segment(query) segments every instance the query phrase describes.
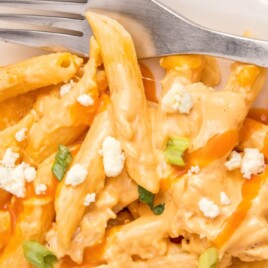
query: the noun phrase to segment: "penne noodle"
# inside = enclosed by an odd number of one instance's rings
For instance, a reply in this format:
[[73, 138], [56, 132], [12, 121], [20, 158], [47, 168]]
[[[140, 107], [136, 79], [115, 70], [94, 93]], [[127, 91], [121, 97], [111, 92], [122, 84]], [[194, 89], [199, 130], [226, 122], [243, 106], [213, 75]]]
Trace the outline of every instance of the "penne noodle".
[[246, 64], [242, 63], [234, 63], [231, 67], [231, 73], [229, 78], [224, 89], [227, 91], [231, 91], [239, 93], [244, 100], [247, 106], [248, 111], [249, 110], [256, 97], [263, 86], [265, 82], [266, 78], [266, 69], [253, 65]]
[[68, 53], [55, 53], [53, 54], [45, 55], [37, 57], [18, 63], [5, 67], [0, 68], [0, 101], [2, 101], [15, 96], [26, 93], [33, 90], [50, 85], [54, 85], [70, 80], [78, 71], [83, 61], [82, 59], [76, 56], [72, 55]]
[[133, 42], [130, 36], [123, 27], [113, 20], [96, 14], [87, 13], [87, 17], [96, 38], [100, 45], [102, 56], [111, 94], [112, 108], [112, 121], [114, 125], [116, 135], [122, 144], [126, 157], [126, 163], [127, 171], [132, 179], [133, 179], [140, 185], [154, 193], [158, 192], [159, 188], [159, 176], [156, 171], [156, 158], [153, 152], [153, 148], [151, 140], [152, 133], [148, 121], [149, 114], [147, 106], [140, 69], [138, 64]]
[[261, 151], [265, 150], [264, 153], [264, 154], [268, 156], [268, 151], [266, 152], [265, 152], [268, 148], [264, 147], [268, 145], [267, 142], [268, 126], [249, 118], [246, 118], [241, 129], [240, 134], [240, 141], [238, 149], [243, 150], [246, 148], [256, 148], [260, 150]]
[[213, 87], [219, 84], [221, 79], [221, 75], [219, 67], [216, 58], [211, 56], [204, 56], [205, 64], [205, 66], [202, 72], [201, 79], [199, 80], [207, 86], [212, 87]]
[[58, 256], [62, 256], [66, 255], [70, 256], [73, 261], [77, 263], [82, 263], [84, 255], [84, 250], [89, 247], [94, 247], [103, 240], [109, 219], [116, 219], [116, 213], [138, 198], [137, 186], [128, 176], [125, 171], [117, 177], [108, 179], [104, 188], [97, 196], [96, 202], [90, 206], [88, 211], [83, 217], [67, 250], [60, 247], [56, 238], [55, 227], [48, 233], [47, 238], [49, 244], [50, 244], [52, 251], [57, 252]]
[[[51, 154], [57, 150], [58, 144], [70, 145], [86, 130], [91, 123], [92, 120], [98, 107], [98, 90], [96, 82], [96, 74], [99, 61], [99, 49], [97, 43], [91, 38], [91, 57], [85, 67], [85, 73], [69, 94], [64, 95], [36, 124], [34, 124], [29, 133], [29, 141], [25, 150], [27, 155], [36, 162], [39, 163]], [[77, 101], [77, 98], [84, 94], [88, 94], [92, 100], [92, 105], [84, 106]]]
[[[216, 136], [229, 131], [237, 129], [237, 126], [241, 126], [247, 114], [248, 110], [247, 111], [248, 104], [240, 94], [234, 91], [215, 91], [211, 88], [206, 87], [203, 83], [190, 83], [185, 76], [179, 75], [174, 71], [170, 71], [163, 81], [163, 89], [159, 107], [158, 110], [158, 117], [156, 121], [158, 122], [158, 128], [156, 140], [157, 147], [163, 150], [170, 135], [175, 135], [189, 138], [191, 142], [189, 150], [191, 152], [199, 149], [205, 147], [209, 140]], [[185, 88], [190, 93], [193, 103], [192, 108], [189, 113], [185, 113], [165, 111], [163, 99], [175, 84]], [[221, 122], [219, 125], [217, 118], [221, 117]], [[229, 150], [227, 150], [225, 154], [229, 154]], [[238, 140], [233, 145], [238, 144]]]
[[36, 119], [36, 114], [34, 110], [31, 110], [21, 121], [16, 124], [1, 131], [0, 132], [0, 140], [2, 141], [0, 145], [0, 158], [2, 159], [3, 156], [6, 150], [7, 149], [11, 147], [23, 148], [27, 145], [25, 141], [19, 142], [16, 140], [15, 136], [17, 132], [24, 128], [28, 130], [30, 130]]
[[201, 77], [202, 74], [205, 67], [205, 60], [204, 56], [198, 55], [180, 55], [176, 56], [170, 56], [162, 58], [161, 57], [160, 64], [161, 66], [166, 69], [167, 72], [172, 71], [170, 70], [177, 72], [179, 76], [182, 76], [191, 81], [194, 83], [200, 81]]
[[60, 99], [59, 93], [61, 88], [62, 84], [60, 84], [53, 86], [49, 86], [38, 90], [33, 93], [36, 93], [36, 100], [33, 106], [33, 108], [36, 112], [38, 114], [38, 118], [40, 119], [46, 114], [54, 107], [57, 105]]
[[1, 131], [16, 124], [23, 119], [32, 108], [36, 98], [34, 94], [30, 93], [22, 95], [20, 95], [7, 100], [0, 103], [0, 131]]
[[104, 187], [105, 175], [102, 158], [99, 154], [103, 142], [105, 138], [113, 134], [107, 110], [97, 115], [78, 153], [74, 159], [70, 168], [77, 164], [81, 165], [87, 172], [86, 180], [81, 184], [76, 186], [76, 187], [65, 184], [66, 176], [57, 193], [55, 202], [56, 216], [57, 240], [58, 238], [59, 247], [63, 248], [67, 248], [81, 220], [87, 209], [84, 203], [85, 198], [87, 194], [97, 193]]

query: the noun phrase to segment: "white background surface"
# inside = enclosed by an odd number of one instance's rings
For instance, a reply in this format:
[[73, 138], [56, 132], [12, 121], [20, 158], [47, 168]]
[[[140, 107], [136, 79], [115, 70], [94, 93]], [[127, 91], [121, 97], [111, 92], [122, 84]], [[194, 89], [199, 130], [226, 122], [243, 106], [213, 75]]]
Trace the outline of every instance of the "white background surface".
[[[259, 38], [268, 39], [268, 0], [159, 0], [162, 2], [176, 10], [189, 19], [206, 27], [213, 29], [235, 34], [241, 35], [244, 31], [249, 30], [256, 36]], [[33, 56], [44, 53], [38, 50], [0, 42], [0, 66], [11, 63]], [[267, 83], [261, 95], [258, 99], [258, 106], [267, 107], [268, 109], [268, 92], [268, 85]], [[223, 81], [225, 80], [228, 73], [228, 67], [229, 63], [220, 61], [223, 73]]]

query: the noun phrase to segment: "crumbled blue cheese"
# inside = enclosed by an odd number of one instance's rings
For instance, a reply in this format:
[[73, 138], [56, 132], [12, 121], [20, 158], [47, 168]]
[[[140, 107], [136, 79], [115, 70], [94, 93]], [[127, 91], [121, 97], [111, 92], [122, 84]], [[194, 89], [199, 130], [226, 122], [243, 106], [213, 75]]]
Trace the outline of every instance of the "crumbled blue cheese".
[[35, 179], [35, 174], [33, 175], [35, 169], [28, 164], [27, 164], [23, 162], [20, 164], [16, 165], [16, 162], [19, 157], [19, 154], [12, 152], [12, 150], [11, 149], [7, 149], [5, 153], [4, 157], [2, 161], [0, 161], [0, 188], [5, 190], [20, 198], [24, 198], [26, 194], [26, 181], [29, 182]]
[[174, 112], [185, 114], [189, 114], [193, 106], [193, 101], [190, 93], [186, 90], [184, 85], [183, 84], [175, 81], [169, 91], [165, 94], [161, 101], [161, 106], [163, 110], [169, 113], [176, 113]]
[[94, 193], [90, 193], [92, 194], [87, 194], [84, 200], [84, 206], [88, 206], [92, 203], [95, 202], [96, 198], [96, 194]]
[[66, 177], [65, 184], [68, 185], [76, 186], [84, 182], [85, 181], [88, 174], [88, 172], [83, 166], [79, 164], [75, 164], [75, 165], [71, 167], [71, 168], [68, 172]]
[[76, 83], [73, 82], [73, 80], [70, 80], [70, 82], [65, 84], [61, 86], [60, 91], [60, 96], [62, 97], [70, 92]]
[[15, 133], [15, 137], [16, 141], [21, 142], [25, 140], [27, 136], [26, 137], [26, 133], [28, 129], [26, 128], [22, 128], [22, 129]]
[[87, 94], [83, 94], [81, 95], [77, 98], [77, 101], [82, 105], [86, 107], [90, 106], [94, 104], [94, 99], [90, 96]]
[[29, 182], [29, 183], [34, 181], [36, 177], [36, 169], [34, 167], [28, 166], [27, 166], [24, 171], [24, 176], [26, 181]]
[[241, 166], [242, 159], [241, 155], [237, 152], [236, 151], [232, 151], [229, 157], [228, 161], [226, 161], [224, 165], [225, 165], [225, 166], [229, 171], [240, 168]]
[[220, 213], [220, 210], [218, 206], [212, 201], [206, 198], [202, 198], [199, 202], [199, 207], [200, 211], [204, 214], [204, 216], [212, 219], [216, 218]]
[[222, 205], [230, 205], [231, 203], [231, 201], [227, 194], [225, 192], [221, 192], [220, 195], [220, 200]]
[[47, 185], [43, 184], [37, 184], [35, 188], [35, 191], [36, 195], [42, 195], [46, 194], [47, 189]]
[[115, 177], [119, 175], [122, 171], [124, 167], [125, 157], [123, 151], [122, 153], [121, 143], [116, 139], [110, 136], [108, 136], [104, 141], [102, 145], [102, 148], [101, 153], [103, 157], [103, 163], [106, 176], [111, 177]]
[[264, 155], [261, 153], [260, 153], [258, 149], [254, 148], [247, 148], [244, 150], [244, 154], [242, 158], [241, 167], [241, 171], [243, 175], [244, 178], [249, 179], [250, 179], [252, 175], [256, 175], [263, 172], [265, 168], [265, 162]]
[[3, 166], [8, 167], [15, 167], [15, 164], [19, 157], [19, 154], [14, 152], [13, 152], [11, 148], [8, 148], [5, 153], [3, 158], [0, 162]]
[[4, 189], [6, 191], [11, 193], [16, 196], [20, 198], [24, 198], [26, 193], [24, 175], [23, 164], [21, 164], [13, 168], [9, 167], [0, 167], [0, 188]]

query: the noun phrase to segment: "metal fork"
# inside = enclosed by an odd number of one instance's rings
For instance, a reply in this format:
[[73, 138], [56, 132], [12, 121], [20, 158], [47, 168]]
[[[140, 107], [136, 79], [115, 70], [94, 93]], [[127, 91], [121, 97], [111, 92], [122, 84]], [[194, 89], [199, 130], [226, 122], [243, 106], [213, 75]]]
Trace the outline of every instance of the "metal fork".
[[[243, 62], [253, 63], [261, 66], [268, 67], [268, 41], [254, 39], [250, 39], [215, 31], [207, 29], [192, 22], [179, 14], [165, 5], [156, 0], [0, 0], [0, 40], [30, 46], [42, 48], [54, 51], [68, 50], [84, 56], [88, 55], [89, 38], [92, 34], [87, 22], [83, 15], [88, 9], [108, 15], [118, 20], [131, 34], [134, 40], [139, 58], [148, 58], [165, 55], [176, 54], [206, 54], [230, 59]], [[1, 27], [1, 21], [16, 23], [15, 29], [10, 27]], [[7, 12], [2, 11], [4, 7], [13, 8]]]

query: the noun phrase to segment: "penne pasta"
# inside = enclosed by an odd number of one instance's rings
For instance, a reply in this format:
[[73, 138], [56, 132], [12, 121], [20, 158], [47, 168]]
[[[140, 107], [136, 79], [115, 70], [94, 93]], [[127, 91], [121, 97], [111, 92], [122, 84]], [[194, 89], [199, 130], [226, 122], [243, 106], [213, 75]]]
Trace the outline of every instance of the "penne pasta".
[[256, 148], [264, 153], [265, 156], [268, 157], [268, 146], [267, 148], [268, 142], [267, 138], [268, 130], [268, 126], [249, 118], [246, 118], [241, 129], [239, 149], [243, 150], [246, 148]]
[[199, 82], [203, 73], [207, 70], [205, 57], [200, 55], [180, 55], [178, 56], [170, 56], [162, 58], [161, 57], [160, 64], [161, 66], [166, 69], [167, 72], [172, 70], [176, 72], [180, 76], [182, 76], [189, 80], [193, 82]]
[[[79, 82], [74, 87], [69, 94], [64, 95], [55, 106], [52, 107], [31, 129], [28, 136], [29, 137], [29, 141], [25, 150], [27, 155], [38, 164], [52, 153], [56, 151], [58, 144], [70, 145], [86, 130], [91, 123], [98, 106], [98, 90], [96, 82], [96, 74], [99, 61], [98, 47], [93, 38], [91, 41], [91, 57], [85, 68], [85, 73]], [[86, 93], [92, 101], [92, 104], [88, 106], [84, 106], [77, 101], [77, 98]]]
[[104, 187], [105, 175], [101, 155], [98, 154], [105, 138], [113, 134], [107, 111], [105, 111], [96, 116], [91, 128], [88, 133], [77, 155], [72, 163], [72, 167], [78, 164], [84, 168], [87, 172], [86, 179], [83, 183], [75, 187], [70, 185], [66, 185], [66, 176], [58, 191], [55, 202], [56, 216], [57, 239], [60, 247], [64, 249], [68, 247], [73, 236], [81, 220], [87, 209], [87, 207], [83, 204], [87, 194], [97, 193]]
[[32, 110], [22, 119], [16, 124], [12, 126], [1, 131], [0, 132], [0, 140], [2, 140], [2, 142], [0, 145], [0, 158], [2, 158], [6, 150], [7, 149], [11, 147], [18, 148], [24, 148], [26, 144], [25, 141], [18, 142], [16, 139], [16, 133], [24, 129], [30, 130], [36, 119], [36, 114], [34, 110]]
[[211, 56], [204, 56], [205, 64], [204, 69], [203, 69], [200, 81], [206, 85], [206, 86], [213, 87], [219, 84], [221, 79], [221, 75], [219, 67], [216, 58]]
[[108, 221], [111, 219], [117, 219], [115, 214], [138, 198], [137, 186], [128, 176], [125, 171], [116, 178], [108, 179], [104, 188], [97, 196], [96, 204], [92, 205], [83, 217], [77, 229], [67, 250], [60, 247], [56, 238], [55, 227], [48, 233], [47, 238], [52, 250], [60, 256], [68, 255], [76, 263], [82, 263], [84, 257], [84, 253], [88, 247], [93, 247], [99, 244], [104, 238], [105, 233], [108, 226]]
[[16, 124], [22, 119], [26, 116], [26, 115], [32, 108], [36, 97], [31, 93], [27, 94], [21, 95], [14, 97], [0, 103], [1, 110], [0, 111], [0, 131], [1, 131]]
[[43, 87], [50, 85], [55, 85], [62, 82], [67, 81], [75, 75], [78, 71], [83, 61], [82, 59], [76, 56], [72, 55], [68, 53], [54, 53], [56, 54], [45, 55], [41, 56], [18, 63], [5, 67], [0, 68], [0, 101]]
[[91, 26], [97, 41], [99, 42], [102, 56], [111, 94], [112, 110], [112, 118], [117, 118], [117, 120], [113, 119], [115, 134], [122, 144], [123, 149], [126, 155], [126, 161], [127, 171], [132, 179], [134, 179], [138, 184], [155, 193], [159, 191], [159, 176], [155, 170], [156, 160], [153, 150], [151, 139], [147, 140], [144, 138], [152, 135], [148, 121], [149, 115], [143, 86], [140, 69], [137, 60], [133, 42], [130, 36], [121, 25], [111, 19], [87, 12], [87, 17]]
[[231, 74], [225, 86], [224, 90], [231, 91], [239, 93], [244, 100], [249, 110], [253, 102], [264, 84], [266, 77], [266, 70], [260, 67], [252, 65], [240, 63], [234, 63], [231, 67]]

